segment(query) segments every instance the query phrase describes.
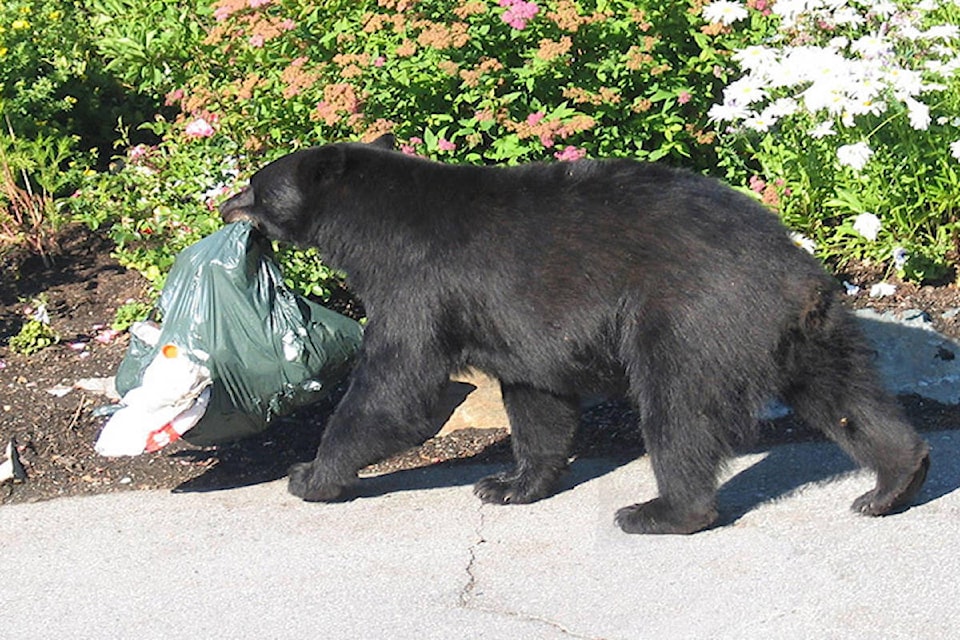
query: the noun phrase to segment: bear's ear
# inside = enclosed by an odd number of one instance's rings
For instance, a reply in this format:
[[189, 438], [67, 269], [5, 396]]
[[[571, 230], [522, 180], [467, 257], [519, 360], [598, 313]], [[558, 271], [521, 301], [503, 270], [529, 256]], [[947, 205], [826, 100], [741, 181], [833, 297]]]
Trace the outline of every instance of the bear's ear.
[[367, 143], [371, 146], [387, 150], [396, 150], [396, 139], [394, 135], [389, 133], [382, 135], [369, 143]]
[[301, 184], [314, 184], [338, 179], [343, 174], [346, 162], [345, 151], [343, 145], [327, 145], [308, 150], [298, 169], [298, 177], [302, 180]]

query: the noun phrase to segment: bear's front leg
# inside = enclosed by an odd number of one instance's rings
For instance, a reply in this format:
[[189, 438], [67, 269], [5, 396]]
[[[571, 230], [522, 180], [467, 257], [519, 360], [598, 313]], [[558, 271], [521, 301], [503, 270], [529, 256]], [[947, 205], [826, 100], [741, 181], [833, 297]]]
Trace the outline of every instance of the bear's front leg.
[[[351, 488], [357, 483], [357, 472], [367, 465], [377, 461], [381, 451], [389, 451], [389, 439], [386, 433], [379, 434], [372, 416], [364, 408], [369, 402], [365, 399], [370, 393], [362, 390], [362, 385], [351, 383], [349, 389], [328, 421], [315, 457], [312, 461], [292, 465], [289, 470], [288, 489], [290, 493], [307, 501], [335, 501], [347, 499], [351, 496]], [[365, 439], [359, 436], [363, 431], [371, 434]]]
[[[447, 379], [445, 371], [439, 366], [434, 372], [421, 369], [423, 351], [407, 358], [392, 357], [388, 360], [375, 357], [384, 350], [364, 345], [364, 351], [352, 375], [347, 392], [328, 421], [314, 461], [292, 465], [289, 471], [288, 488], [289, 492], [307, 501], [336, 501], [351, 498], [351, 487], [356, 484], [358, 471], [395, 453], [420, 444], [435, 433], [440, 425], [429, 419], [430, 411]], [[396, 347], [388, 351], [394, 355], [399, 351]]]
[[328, 468], [323, 462], [318, 462], [315, 458], [313, 462], [297, 463], [291, 466], [288, 472], [288, 492], [308, 502], [330, 502], [347, 499], [351, 495], [349, 490], [356, 478], [355, 471], [351, 477], [338, 477], [334, 474], [330, 474]]
[[499, 504], [514, 504], [529, 503], [551, 495], [556, 490], [556, 483], [567, 467], [569, 451], [579, 418], [579, 407], [577, 399], [559, 396], [523, 385], [501, 384], [502, 393], [511, 428], [511, 441], [516, 466], [512, 471], [485, 478], [476, 483], [474, 492], [483, 502]]

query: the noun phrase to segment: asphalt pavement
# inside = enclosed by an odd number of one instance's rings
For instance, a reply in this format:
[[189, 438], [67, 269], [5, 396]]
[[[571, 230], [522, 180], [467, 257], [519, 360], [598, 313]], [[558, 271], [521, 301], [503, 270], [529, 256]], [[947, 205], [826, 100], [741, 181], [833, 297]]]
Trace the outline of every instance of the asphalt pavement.
[[231, 638], [512, 639], [857, 638], [952, 638], [960, 627], [960, 431], [927, 434], [932, 450], [932, 471], [915, 507], [878, 520], [852, 514], [848, 504], [873, 485], [870, 473], [856, 471], [834, 444], [794, 444], [742, 455], [732, 462], [719, 495], [720, 526], [691, 536], [629, 536], [612, 524], [615, 509], [656, 495], [649, 461], [576, 460], [563, 492], [538, 504], [521, 506], [480, 505], [469, 485], [495, 468], [467, 465], [400, 472], [363, 481], [361, 497], [343, 504], [307, 504], [287, 494], [283, 481], [210, 493], [133, 492], [0, 507], [0, 637], [21, 640], [36, 638]]

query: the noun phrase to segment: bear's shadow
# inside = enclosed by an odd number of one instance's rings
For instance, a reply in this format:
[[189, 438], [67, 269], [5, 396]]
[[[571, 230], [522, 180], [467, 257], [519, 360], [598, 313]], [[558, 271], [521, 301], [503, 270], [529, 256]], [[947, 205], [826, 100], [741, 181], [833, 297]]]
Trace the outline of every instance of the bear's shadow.
[[[733, 476], [720, 486], [717, 499], [721, 516], [716, 526], [729, 526], [758, 506], [784, 498], [810, 484], [827, 484], [855, 473], [858, 469], [837, 445], [825, 442], [773, 446], [753, 453], [767, 451], [762, 459]], [[355, 497], [371, 498], [396, 492], [431, 489], [472, 484], [492, 473], [505, 469], [508, 465], [447, 463], [401, 471], [363, 479]], [[956, 432], [929, 433], [931, 448], [931, 467], [926, 483], [913, 505], [927, 504], [960, 488], [960, 438]], [[630, 462], [634, 458], [593, 458], [574, 461], [559, 488], [560, 493], [607, 474]], [[850, 495], [850, 503], [858, 496]]]
[[[828, 442], [807, 442], [758, 447], [748, 453], [767, 453], [760, 460], [732, 476], [719, 487], [717, 502], [721, 517], [715, 526], [728, 526], [762, 504], [786, 498], [807, 485], [828, 483], [855, 473], [857, 468], [838, 446]], [[501, 441], [469, 458], [460, 458], [412, 469], [405, 469], [361, 479], [352, 497], [362, 499], [374, 498], [392, 493], [472, 485], [485, 476], [510, 468], [508, 441]], [[913, 504], [927, 504], [960, 488], [960, 433], [952, 430], [924, 434], [931, 446], [931, 468], [925, 486]], [[282, 464], [240, 471], [237, 461], [223, 460], [204, 474], [177, 487], [176, 492], [201, 492], [232, 488], [276, 480], [284, 477], [287, 464], [298, 460], [284, 460]], [[602, 457], [586, 457], [575, 460], [561, 482], [558, 494], [610, 473], [644, 454], [637, 450], [635, 455], [606, 455]]]
[[[828, 442], [818, 442], [775, 446], [765, 450], [768, 454], [759, 461], [728, 479], [718, 490], [718, 505], [722, 516], [716, 526], [733, 524], [748, 512], [762, 504], [786, 498], [810, 484], [827, 484], [858, 472], [859, 468], [848, 458], [838, 446]], [[925, 484], [911, 506], [927, 504], [960, 489], [960, 434], [954, 430], [923, 434], [930, 445], [931, 466]], [[872, 474], [866, 474], [870, 481], [864, 484], [863, 491], [872, 488]], [[851, 503], [858, 495], [849, 495]]]

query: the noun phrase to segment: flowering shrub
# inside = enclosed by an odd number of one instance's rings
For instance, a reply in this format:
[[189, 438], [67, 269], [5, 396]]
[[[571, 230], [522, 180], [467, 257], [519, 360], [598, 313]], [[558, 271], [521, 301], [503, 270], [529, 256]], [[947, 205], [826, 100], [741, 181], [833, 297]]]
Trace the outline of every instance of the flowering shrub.
[[[99, 47], [113, 54], [113, 66], [126, 80], [163, 97], [176, 115], [148, 125], [164, 141], [156, 147], [130, 147], [115, 173], [90, 176], [70, 205], [91, 224], [107, 225], [121, 244], [120, 257], [159, 281], [178, 249], [219, 225], [213, 205], [221, 193], [235, 189], [257, 166], [295, 148], [343, 140], [369, 140], [388, 131], [397, 135], [403, 152], [463, 163], [571, 161], [584, 157], [623, 156], [666, 161], [722, 175], [776, 209], [797, 234], [797, 243], [835, 265], [855, 257], [881, 261], [916, 279], [938, 277], [955, 256], [960, 149], [960, 100], [956, 58], [958, 6], [950, 0], [923, 0], [920, 4], [886, 0], [688, 0], [666, 3], [649, 0], [282, 0], [180, 0], [170, 3], [99, 0], [123, 13], [104, 23]], [[283, 251], [284, 270], [295, 285], [322, 292], [333, 275], [310, 253]], [[150, 34], [143, 12], [153, 12], [175, 35]], [[123, 37], [125, 23], [137, 23], [135, 42], [131, 48]]]
[[204, 121], [251, 152], [272, 155], [293, 147], [339, 140], [370, 139], [388, 131], [398, 135], [406, 152], [464, 162], [514, 162], [548, 159], [572, 160], [587, 155], [628, 155], [652, 159], [667, 157], [704, 167], [711, 164], [713, 138], [705, 128], [705, 114], [718, 80], [713, 71], [722, 54], [708, 40], [691, 41], [687, 35], [702, 19], [682, 5], [653, 2], [544, 0], [393, 0], [317, 3], [288, 0], [221, 0], [213, 4], [213, 18], [203, 44], [203, 53], [183, 69], [183, 83], [167, 96], [184, 114], [176, 124], [185, 135], [196, 134], [194, 123]]
[[[136, 68], [178, 113], [149, 125], [165, 142], [147, 152], [129, 149], [119, 172], [90, 179], [70, 205], [90, 223], [108, 225], [119, 242], [121, 260], [146, 272], [158, 285], [176, 250], [219, 223], [204, 194], [233, 189], [263, 162], [298, 147], [342, 140], [369, 140], [388, 131], [398, 136], [403, 151], [455, 162], [571, 161], [587, 156], [635, 156], [653, 160], [667, 158], [703, 169], [715, 164], [712, 133], [706, 129], [706, 112], [722, 79], [715, 72], [725, 55], [708, 40], [690, 41], [689, 32], [703, 24], [696, 12], [651, 1], [393, 0], [310, 3], [299, 0], [219, 0], [189, 16], [203, 26], [196, 41], [178, 44], [192, 53], [171, 52], [178, 65], [165, 63], [161, 45], [148, 61], [134, 47], [125, 67]], [[325, 292], [333, 275], [310, 253], [282, 251], [284, 273], [302, 289]], [[110, 24], [128, 21], [118, 16]]]
[[942, 277], [950, 259], [955, 259], [960, 216], [960, 153], [960, 91], [958, 46], [960, 6], [951, 1], [928, 0], [918, 3], [896, 3], [886, 0], [851, 2], [816, 0], [780, 0], [769, 5], [718, 0], [703, 8], [703, 16], [732, 31], [764, 12], [774, 28], [766, 38], [738, 49], [733, 58], [743, 74], [724, 88], [722, 100], [710, 109], [711, 118], [727, 127], [722, 136], [730, 178], [743, 180], [750, 175], [750, 188], [779, 210], [786, 222], [811, 238], [819, 255], [840, 262], [854, 258], [867, 258], [892, 265], [905, 276], [918, 279]]
[[67, 3], [38, 0], [22, 0], [4, 3], [0, 8], [0, 112], [4, 116], [3, 129], [12, 128], [18, 136], [29, 139], [54, 130], [67, 135], [76, 133], [71, 127], [71, 116], [79, 101], [75, 91], [89, 59], [86, 32], [72, 18], [72, 7]]
[[154, 146], [141, 145], [128, 146], [125, 156], [115, 159], [113, 171], [88, 174], [67, 202], [74, 217], [94, 229], [104, 228], [118, 246], [117, 255], [125, 265], [142, 272], [158, 292], [178, 252], [218, 228], [221, 223], [215, 214], [216, 204], [232, 186], [238, 172], [225, 147], [217, 150], [168, 141]]

